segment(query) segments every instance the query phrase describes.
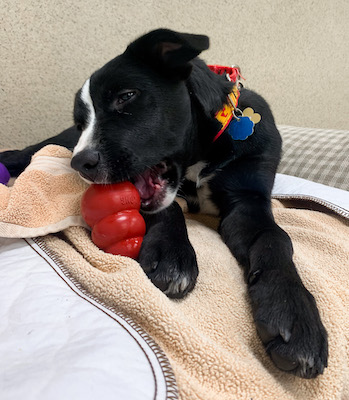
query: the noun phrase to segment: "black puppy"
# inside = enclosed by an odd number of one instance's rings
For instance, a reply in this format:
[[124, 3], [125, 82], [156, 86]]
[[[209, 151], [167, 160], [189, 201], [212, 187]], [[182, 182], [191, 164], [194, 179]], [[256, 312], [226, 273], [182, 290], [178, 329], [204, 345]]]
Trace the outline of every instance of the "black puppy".
[[[58, 136], [19, 152], [7, 152], [0, 155], [0, 160], [16, 175], [28, 164], [31, 155], [46, 143], [55, 143], [74, 148], [72, 165], [88, 182], [109, 183], [130, 180], [135, 184], [140, 194], [147, 230], [140, 253], [139, 262], [153, 283], [170, 297], [182, 297], [194, 288], [198, 272], [195, 253], [188, 239], [184, 217], [178, 204], [174, 201], [177, 193], [187, 198], [191, 211], [216, 210], [221, 218], [220, 232], [224, 241], [244, 269], [254, 317], [259, 335], [276, 365], [281, 369], [306, 378], [312, 378], [322, 373], [327, 364], [327, 334], [321, 322], [314, 298], [303, 285], [292, 260], [293, 249], [290, 238], [275, 222], [272, 214], [270, 197], [281, 151], [281, 140], [268, 105], [258, 94], [244, 88], [237, 94], [235, 85], [224, 77], [214, 73], [196, 56], [210, 45], [206, 36], [183, 34], [161, 29], [143, 36], [129, 45], [125, 52], [108, 63], [91, 76], [76, 95], [74, 112], [75, 126]], [[251, 108], [262, 117], [247, 128], [248, 132], [242, 139], [237, 124], [243, 121], [239, 111]], [[216, 118], [217, 112], [230, 108], [236, 117], [225, 123]], [[238, 100], [235, 111], [230, 99], [234, 94]]]

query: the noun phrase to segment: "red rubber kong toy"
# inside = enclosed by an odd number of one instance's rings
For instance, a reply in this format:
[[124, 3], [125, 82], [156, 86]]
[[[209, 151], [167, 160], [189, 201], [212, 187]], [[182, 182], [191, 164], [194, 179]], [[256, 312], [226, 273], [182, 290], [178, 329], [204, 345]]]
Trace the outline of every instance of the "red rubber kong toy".
[[81, 205], [81, 209], [82, 215], [87, 224], [92, 228], [92, 240], [99, 248], [108, 253], [130, 257], [136, 259], [138, 256], [146, 229], [145, 221], [139, 212], [141, 203], [139, 194], [134, 185], [129, 182], [116, 183], [118, 184], [103, 185], [93, 184], [87, 189], [82, 198]]

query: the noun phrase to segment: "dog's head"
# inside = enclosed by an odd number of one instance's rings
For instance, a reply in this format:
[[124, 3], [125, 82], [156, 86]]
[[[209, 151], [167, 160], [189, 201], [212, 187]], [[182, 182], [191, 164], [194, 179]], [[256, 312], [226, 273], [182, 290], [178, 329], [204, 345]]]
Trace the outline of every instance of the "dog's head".
[[85, 83], [76, 96], [74, 112], [75, 124], [82, 131], [80, 139], [73, 152], [72, 166], [88, 181], [101, 184], [114, 183], [126, 180], [134, 182], [141, 196], [143, 211], [156, 212], [168, 206], [174, 199], [188, 163], [193, 143], [192, 132], [194, 122], [192, 113], [190, 95], [185, 83], [192, 70], [191, 60], [208, 47], [208, 37], [199, 35], [182, 34], [164, 29], [151, 32], [130, 44], [124, 53], [112, 60], [92, 75]]

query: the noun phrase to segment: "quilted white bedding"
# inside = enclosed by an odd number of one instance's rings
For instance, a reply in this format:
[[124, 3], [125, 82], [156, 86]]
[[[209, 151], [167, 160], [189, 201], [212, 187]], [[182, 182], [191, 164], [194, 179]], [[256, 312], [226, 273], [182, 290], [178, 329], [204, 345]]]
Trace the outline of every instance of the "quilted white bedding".
[[[84, 399], [107, 398], [131, 400], [146, 399], [160, 400], [176, 398], [174, 378], [171, 368], [166, 357], [153, 341], [126, 318], [111, 311], [86, 295], [72, 282], [68, 280], [55, 262], [32, 240], [12, 239], [0, 239], [0, 400], [35, 399]], [[349, 192], [285, 175], [277, 175], [273, 193], [276, 198], [311, 200], [349, 218]]]

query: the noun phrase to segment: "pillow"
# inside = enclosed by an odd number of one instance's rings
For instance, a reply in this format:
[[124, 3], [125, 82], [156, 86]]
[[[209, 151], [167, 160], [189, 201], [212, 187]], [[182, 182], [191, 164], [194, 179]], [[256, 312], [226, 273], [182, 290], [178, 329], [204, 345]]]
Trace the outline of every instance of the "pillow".
[[299, 177], [330, 186], [346, 190], [349, 190], [349, 131], [317, 129], [286, 126], [277, 126], [283, 139], [283, 153], [280, 165], [278, 171], [280, 173]]

